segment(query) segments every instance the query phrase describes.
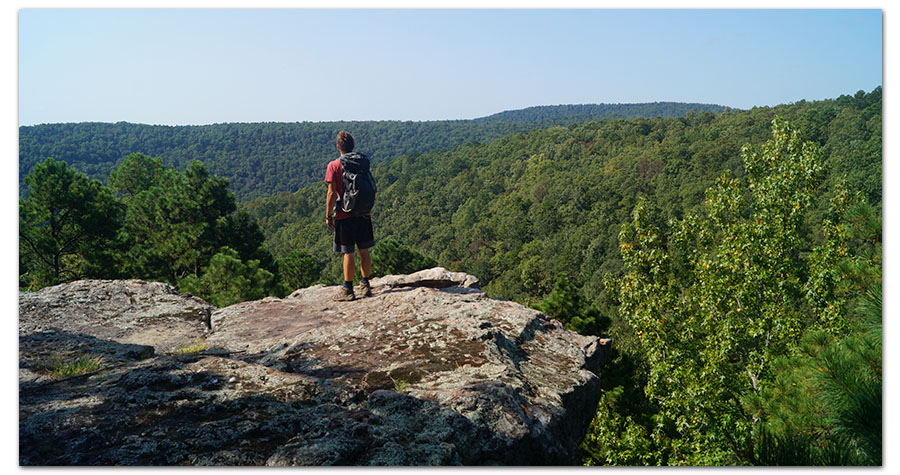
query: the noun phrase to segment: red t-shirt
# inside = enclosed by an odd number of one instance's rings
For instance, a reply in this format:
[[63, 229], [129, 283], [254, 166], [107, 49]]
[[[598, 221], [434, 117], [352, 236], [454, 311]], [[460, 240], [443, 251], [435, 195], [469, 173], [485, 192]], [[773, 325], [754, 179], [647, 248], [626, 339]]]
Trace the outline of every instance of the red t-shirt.
[[[326, 170], [325, 179], [325, 183], [334, 183], [335, 190], [339, 197], [343, 196], [342, 182], [343, 170], [339, 159], [336, 159], [328, 163]], [[351, 217], [348, 213], [338, 210], [334, 219], [339, 220]]]

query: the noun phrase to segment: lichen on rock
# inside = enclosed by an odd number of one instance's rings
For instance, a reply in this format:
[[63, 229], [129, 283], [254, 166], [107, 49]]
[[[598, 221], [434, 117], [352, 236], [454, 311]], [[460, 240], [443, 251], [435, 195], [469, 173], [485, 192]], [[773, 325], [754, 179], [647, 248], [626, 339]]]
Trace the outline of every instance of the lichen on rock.
[[[476, 278], [438, 268], [415, 274], [373, 280], [374, 296], [349, 302], [331, 301], [336, 288], [319, 285], [296, 291], [284, 299], [268, 298], [218, 309], [163, 284], [138, 281], [80, 281], [20, 295], [19, 320], [20, 356], [20, 465], [368, 465], [562, 465], [576, 462], [576, 448], [592, 417], [599, 394], [599, 369], [607, 353], [608, 341], [576, 334], [539, 312], [512, 302], [493, 300], [472, 286]], [[104, 368], [90, 374], [57, 380], [39, 372], [41, 358], [62, 350], [104, 354]], [[202, 351], [174, 351], [202, 339]]]

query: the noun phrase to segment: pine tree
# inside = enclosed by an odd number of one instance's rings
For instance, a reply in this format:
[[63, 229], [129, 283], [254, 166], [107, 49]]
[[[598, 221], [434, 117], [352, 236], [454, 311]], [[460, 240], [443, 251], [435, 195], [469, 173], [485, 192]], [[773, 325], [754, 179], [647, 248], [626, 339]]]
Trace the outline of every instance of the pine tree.
[[760, 465], [882, 465], [882, 366], [881, 295], [880, 286], [875, 286], [863, 299], [857, 310], [859, 321], [853, 331], [841, 338], [836, 338], [823, 331], [815, 332], [803, 339], [800, 355], [784, 358], [777, 363], [779, 375], [770, 387], [760, 394], [760, 415], [766, 419], [757, 429], [754, 463]]
[[579, 290], [569, 279], [565, 274], [559, 274], [553, 289], [547, 297], [538, 304], [537, 308], [552, 317], [564, 323], [567, 329], [586, 335], [600, 335], [605, 333], [611, 322], [609, 318], [602, 315], [598, 309], [584, 298]]
[[408, 274], [421, 270], [437, 266], [437, 261], [416, 251], [415, 251], [395, 240], [391, 239], [386, 239], [378, 242], [371, 251], [373, 271], [375, 275]]
[[112, 258], [116, 245], [115, 240], [117, 231], [121, 226], [122, 211], [110, 191], [97, 180], [89, 180], [87, 176], [70, 168], [63, 162], [49, 158], [35, 167], [25, 180], [30, 189], [28, 197], [20, 201], [19, 208], [20, 268], [20, 284], [34, 290], [42, 287], [80, 278], [117, 275]]
[[236, 250], [224, 247], [210, 259], [209, 265], [203, 268], [200, 276], [189, 275], [179, 281], [178, 286], [181, 291], [200, 296], [218, 307], [223, 307], [244, 301], [260, 299], [273, 293], [277, 283], [272, 273], [260, 267], [257, 260], [242, 261]]
[[278, 260], [278, 268], [282, 283], [289, 292], [298, 289], [307, 287], [317, 282], [321, 277], [323, 265], [307, 252], [302, 250], [294, 250], [283, 258]]

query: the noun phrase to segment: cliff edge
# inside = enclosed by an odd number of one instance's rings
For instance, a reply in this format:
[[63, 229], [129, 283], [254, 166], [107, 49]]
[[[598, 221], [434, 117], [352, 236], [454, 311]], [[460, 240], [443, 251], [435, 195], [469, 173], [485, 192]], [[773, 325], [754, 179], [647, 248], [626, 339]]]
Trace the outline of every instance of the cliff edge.
[[[599, 369], [608, 353], [608, 341], [576, 334], [541, 313], [512, 302], [491, 299], [475, 287], [475, 277], [436, 268], [405, 276], [389, 276], [373, 280], [374, 296], [350, 302], [332, 302], [335, 287], [316, 286], [296, 291], [284, 299], [268, 298], [218, 309], [196, 297], [180, 294], [167, 284], [138, 281], [78, 281], [19, 295], [19, 452], [21, 465], [563, 465], [577, 463], [577, 449], [599, 401]], [[73, 361], [93, 361], [86, 374], [64, 377], [57, 369]]]

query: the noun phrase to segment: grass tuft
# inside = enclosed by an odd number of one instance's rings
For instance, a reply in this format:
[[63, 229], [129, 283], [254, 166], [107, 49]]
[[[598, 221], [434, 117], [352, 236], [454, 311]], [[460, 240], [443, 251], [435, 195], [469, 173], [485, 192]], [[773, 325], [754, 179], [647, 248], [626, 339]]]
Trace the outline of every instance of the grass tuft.
[[401, 379], [393, 379], [395, 378], [389, 376], [393, 382], [395, 391], [399, 393], [403, 393], [407, 389], [408, 383], [408, 382]]
[[101, 369], [103, 362], [102, 356], [90, 355], [82, 355], [70, 356], [56, 353], [51, 356], [48, 364], [39, 369], [48, 372], [53, 378], [60, 379], [90, 373]]
[[195, 354], [205, 350], [209, 348], [208, 344], [202, 339], [193, 344], [178, 348], [174, 352], [175, 354], [180, 355], [186, 355]]

